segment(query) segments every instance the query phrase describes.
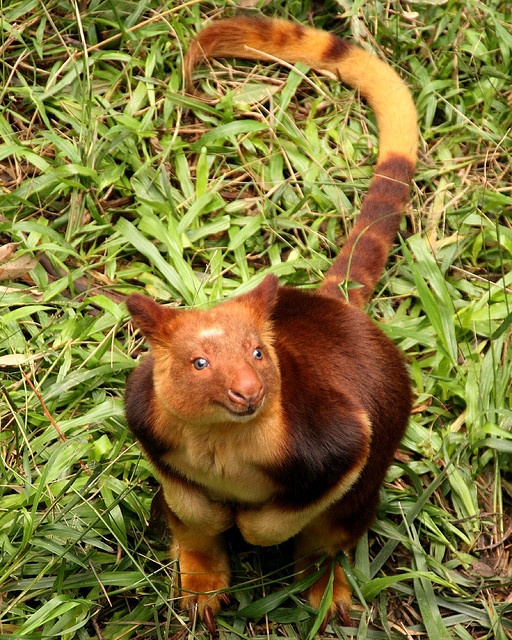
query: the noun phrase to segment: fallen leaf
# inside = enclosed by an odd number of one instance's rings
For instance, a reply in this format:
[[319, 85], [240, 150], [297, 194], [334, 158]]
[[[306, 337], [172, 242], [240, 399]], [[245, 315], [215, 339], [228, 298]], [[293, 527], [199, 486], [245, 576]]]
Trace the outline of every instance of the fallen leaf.
[[0, 357], [0, 367], [18, 367], [22, 365], [26, 364], [34, 360], [34, 359], [41, 358], [42, 354], [31, 355], [27, 355], [18, 353], [13, 353]]
[[13, 260], [11, 260], [0, 265], [0, 280], [14, 280], [26, 274], [37, 265], [38, 260], [29, 254], [25, 254]]
[[15, 251], [19, 243], [7, 243], [0, 247], [0, 263], [7, 261], [10, 257]]

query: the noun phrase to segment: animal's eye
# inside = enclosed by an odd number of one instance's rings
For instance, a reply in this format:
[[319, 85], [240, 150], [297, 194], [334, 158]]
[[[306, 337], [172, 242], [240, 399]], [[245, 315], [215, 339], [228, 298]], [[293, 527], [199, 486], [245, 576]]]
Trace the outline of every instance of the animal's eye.
[[263, 353], [261, 349], [260, 348], [256, 348], [253, 352], [253, 357], [258, 360], [262, 360], [263, 356]]
[[193, 365], [196, 370], [202, 370], [208, 367], [210, 365], [209, 364], [208, 360], [202, 357], [199, 357], [194, 359], [192, 363]]

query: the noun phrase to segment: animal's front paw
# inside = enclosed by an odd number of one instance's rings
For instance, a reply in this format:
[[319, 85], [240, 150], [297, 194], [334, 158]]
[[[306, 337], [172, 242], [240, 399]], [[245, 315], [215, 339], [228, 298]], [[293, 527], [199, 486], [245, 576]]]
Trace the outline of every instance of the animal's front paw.
[[280, 544], [290, 537], [279, 523], [275, 510], [263, 509], [250, 509], [238, 512], [236, 519], [236, 523], [243, 537], [248, 543], [258, 546], [270, 546]]

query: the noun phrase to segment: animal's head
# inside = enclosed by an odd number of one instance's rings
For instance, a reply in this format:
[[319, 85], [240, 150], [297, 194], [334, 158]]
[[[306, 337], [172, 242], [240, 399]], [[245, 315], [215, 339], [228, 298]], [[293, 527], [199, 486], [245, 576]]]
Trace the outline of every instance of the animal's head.
[[175, 417], [195, 424], [207, 426], [211, 424], [250, 420], [277, 400], [280, 388], [280, 378], [277, 358], [273, 345], [272, 325], [270, 318], [277, 297], [278, 285], [275, 276], [267, 276], [262, 283], [249, 293], [219, 304], [209, 310], [182, 310], [163, 306], [142, 295], [132, 294], [126, 302], [134, 322], [150, 343], [155, 362], [154, 371], [154, 388], [159, 401]]

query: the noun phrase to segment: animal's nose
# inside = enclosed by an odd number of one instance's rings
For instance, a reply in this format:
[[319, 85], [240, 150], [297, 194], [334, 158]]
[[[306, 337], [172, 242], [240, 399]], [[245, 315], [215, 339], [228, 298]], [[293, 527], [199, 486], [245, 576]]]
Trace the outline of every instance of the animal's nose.
[[255, 372], [251, 371], [247, 371], [239, 374], [232, 381], [227, 393], [229, 398], [232, 403], [242, 408], [257, 408], [261, 403], [263, 399], [264, 393], [262, 382]]
[[263, 398], [263, 387], [259, 386], [261, 387], [253, 393], [249, 394], [243, 394], [236, 390], [232, 388], [228, 389], [228, 395], [231, 401], [235, 404], [245, 408], [256, 408], [260, 405]]

